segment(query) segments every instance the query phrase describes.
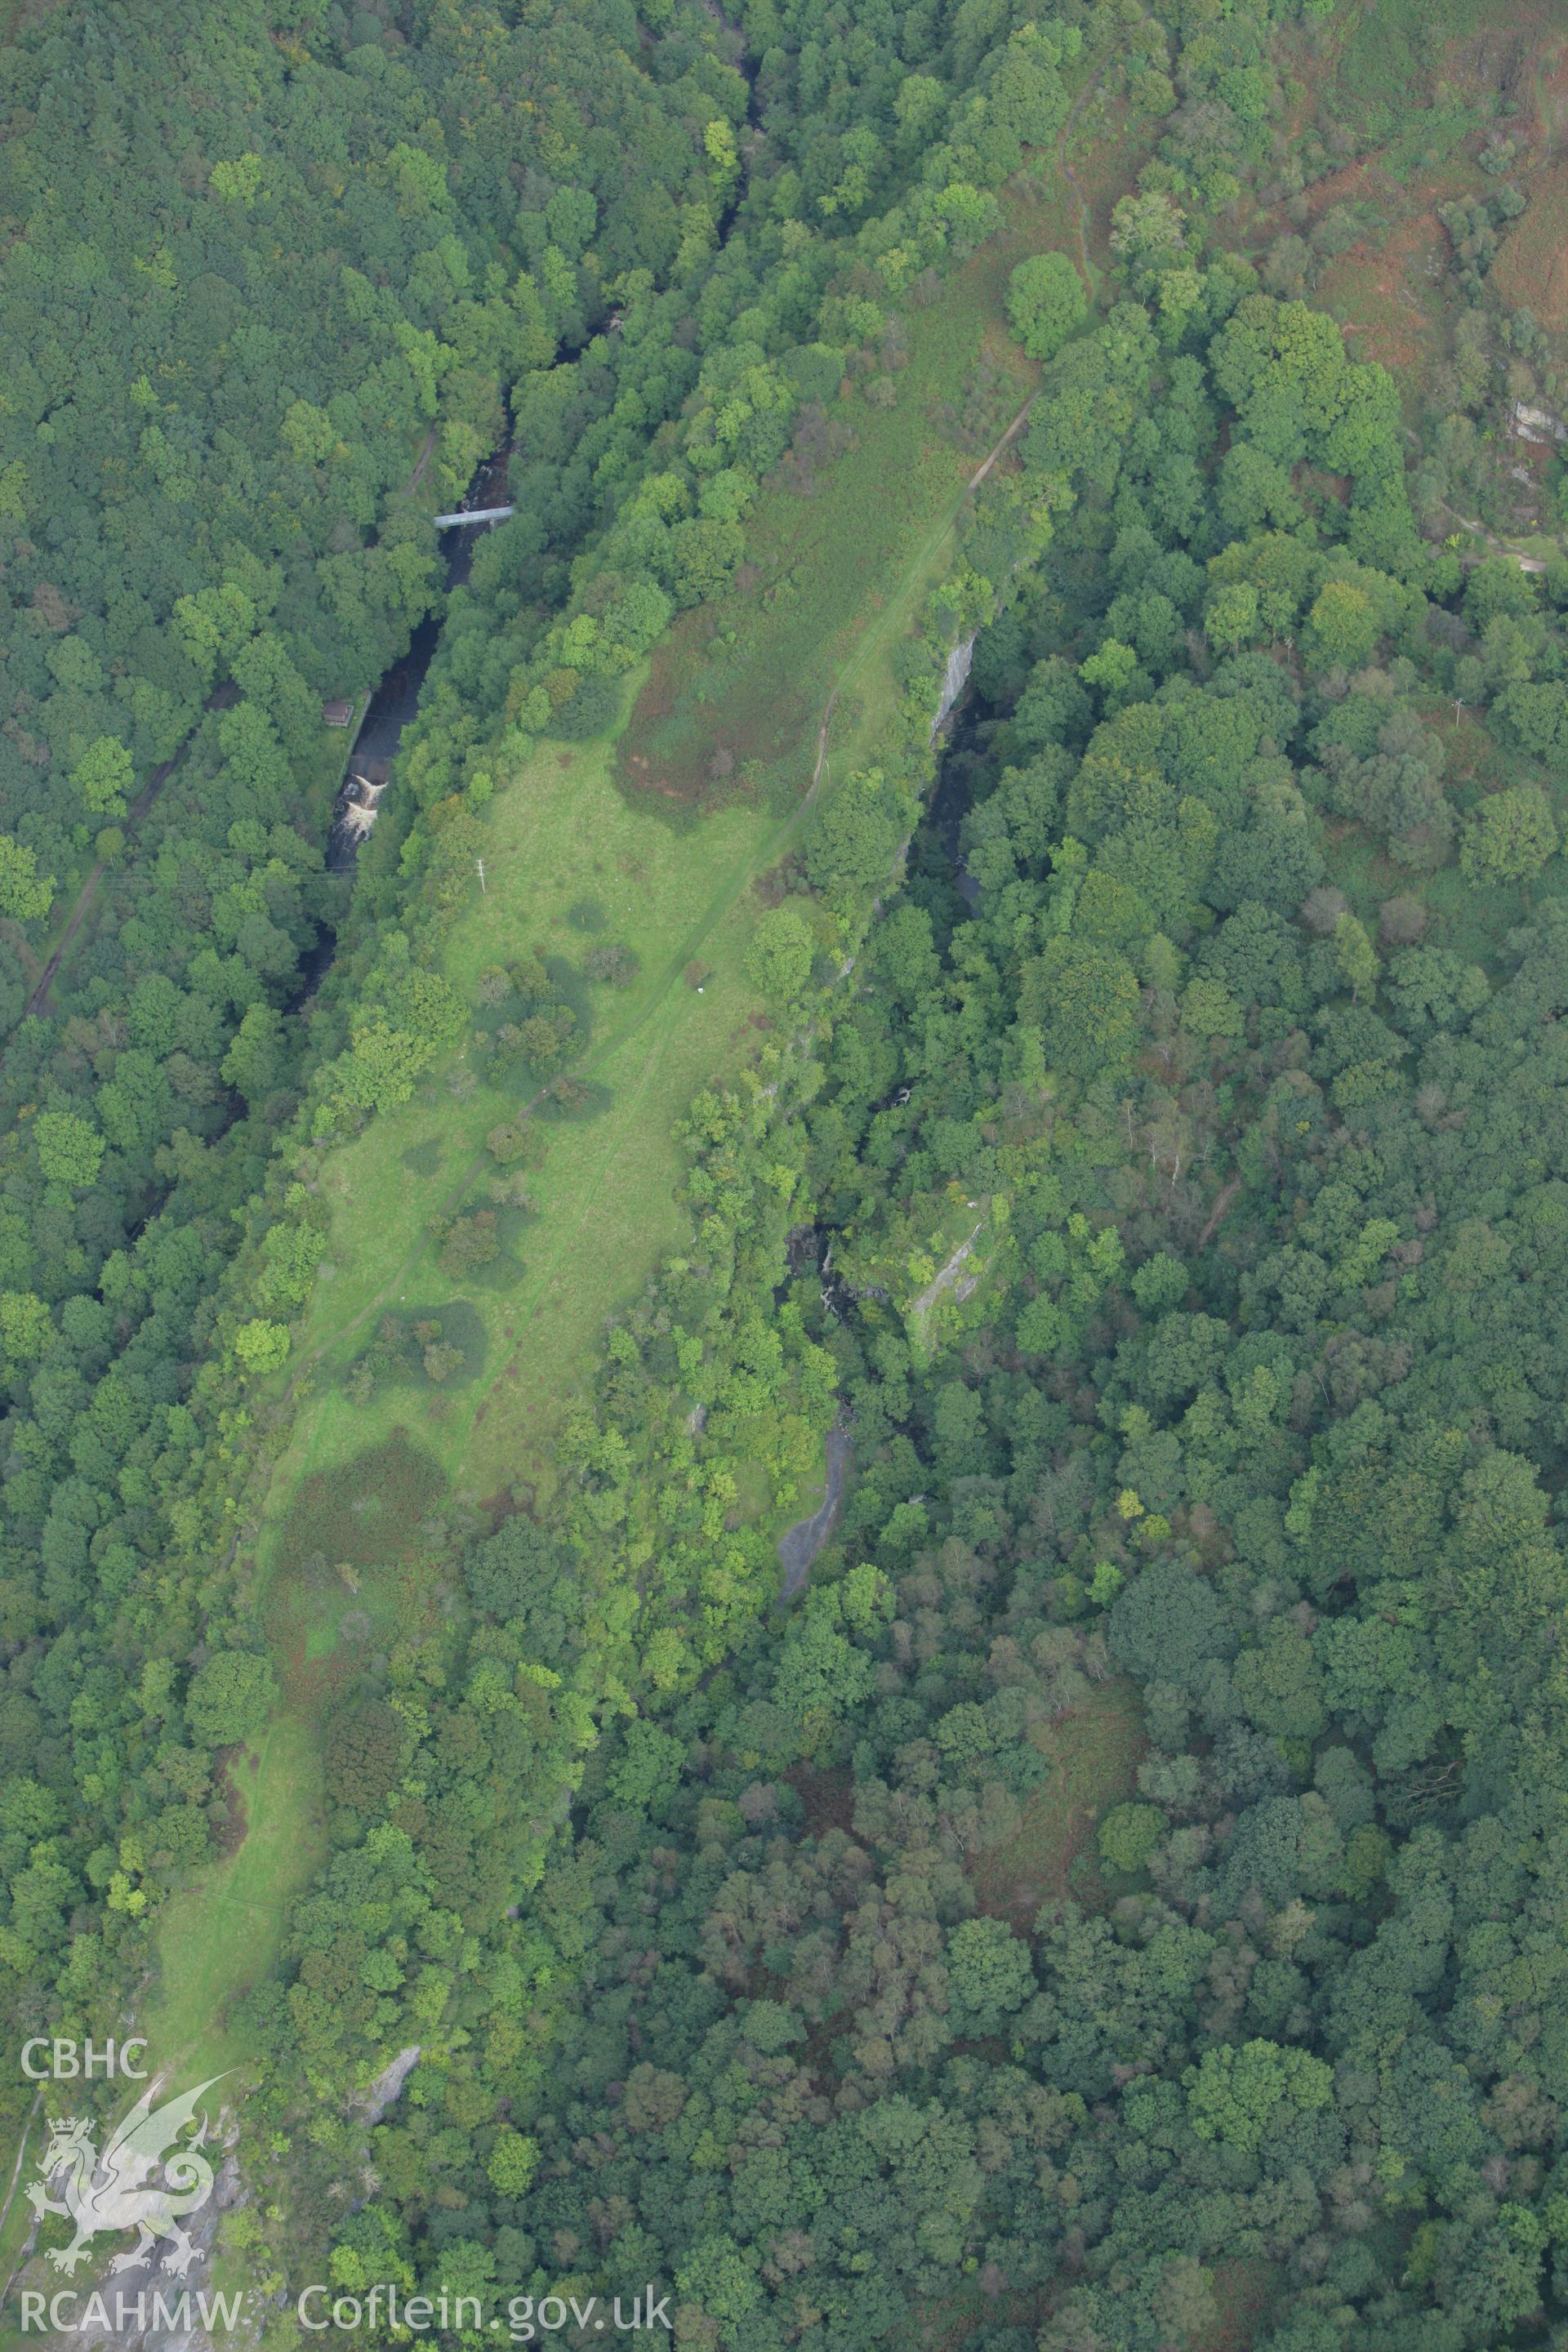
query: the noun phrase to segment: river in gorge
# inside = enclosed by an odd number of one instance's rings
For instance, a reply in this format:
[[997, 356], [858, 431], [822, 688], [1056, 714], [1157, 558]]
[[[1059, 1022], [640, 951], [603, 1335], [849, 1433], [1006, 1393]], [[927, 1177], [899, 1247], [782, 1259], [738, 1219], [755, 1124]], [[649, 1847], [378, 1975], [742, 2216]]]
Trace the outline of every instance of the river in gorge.
[[[404, 732], [416, 713], [420, 693], [438, 643], [445, 617], [444, 604], [417, 625], [407, 648], [374, 691], [348, 761], [344, 781], [335, 802], [326, 856], [328, 871], [345, 872], [353, 868], [360, 845], [373, 827]], [[464, 509], [482, 509], [504, 501], [510, 446], [508, 442], [478, 470], [462, 502]], [[467, 580], [479, 535], [489, 525], [452, 528], [442, 534], [447, 592]]]
[[[947, 662], [939, 707], [930, 732], [938, 754], [934, 786], [910, 846], [910, 873], [944, 879], [970, 914], [976, 908], [981, 893], [963, 864], [960, 843], [961, 826], [969, 808], [980, 749], [976, 731], [984, 709], [968, 688], [976, 635], [973, 634], [953, 646]], [[854, 1461], [853, 1421], [843, 1408], [826, 1439], [823, 1498], [816, 1510], [786, 1529], [775, 1547], [784, 1573], [779, 1601], [793, 1601], [807, 1584], [814, 1561], [837, 1531]], [[795, 1228], [789, 1237], [789, 1277], [818, 1286], [823, 1307], [838, 1321], [852, 1311], [858, 1294], [831, 1270], [835, 1234], [820, 1224]], [[788, 1279], [775, 1286], [775, 1305], [782, 1305], [790, 1295]]]

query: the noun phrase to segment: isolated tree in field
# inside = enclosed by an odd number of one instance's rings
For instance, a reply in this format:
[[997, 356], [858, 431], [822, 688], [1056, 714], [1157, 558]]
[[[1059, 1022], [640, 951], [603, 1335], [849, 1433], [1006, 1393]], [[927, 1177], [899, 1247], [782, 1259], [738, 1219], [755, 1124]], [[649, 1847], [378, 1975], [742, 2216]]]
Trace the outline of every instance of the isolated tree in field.
[[1087, 316], [1087, 300], [1078, 272], [1064, 253], [1053, 252], [1028, 257], [1012, 271], [1005, 302], [1013, 329], [1032, 359], [1050, 361]]
[[637, 976], [641, 964], [634, 950], [620, 942], [611, 942], [591, 950], [584, 960], [584, 971], [588, 978], [616, 987], [629, 986]]
[[1516, 785], [1488, 796], [1476, 811], [1461, 851], [1460, 865], [1467, 877], [1475, 880], [1521, 883], [1534, 878], [1558, 846], [1558, 830], [1545, 795], [1534, 787]]
[[569, 1008], [559, 1004], [530, 1016], [521, 1026], [521, 1051], [531, 1067], [542, 1076], [552, 1072], [565, 1056], [576, 1022]]
[[504, 1167], [529, 1157], [533, 1149], [534, 1139], [525, 1117], [500, 1123], [486, 1133], [486, 1145], [492, 1157]]
[[761, 919], [746, 957], [746, 973], [760, 992], [783, 1003], [800, 994], [809, 977], [814, 953], [814, 940], [808, 922], [797, 908], [786, 905], [767, 910]]
[[480, 1209], [470, 1215], [454, 1217], [440, 1229], [440, 1262], [444, 1270], [455, 1279], [493, 1262], [500, 1254], [500, 1245], [495, 1212]]

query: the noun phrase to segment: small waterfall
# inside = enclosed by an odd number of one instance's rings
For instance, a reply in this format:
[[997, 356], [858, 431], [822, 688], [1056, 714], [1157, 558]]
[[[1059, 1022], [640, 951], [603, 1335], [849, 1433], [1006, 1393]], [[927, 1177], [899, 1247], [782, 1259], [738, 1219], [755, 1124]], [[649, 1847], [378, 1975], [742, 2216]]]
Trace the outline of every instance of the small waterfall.
[[972, 632], [969, 636], [956, 644], [950, 652], [945, 668], [939, 707], [931, 723], [930, 740], [934, 744], [942, 727], [962, 694], [969, 677], [978, 632]]
[[379, 800], [385, 790], [387, 779], [376, 780], [356, 771], [352, 772], [338, 799], [328, 852], [328, 867], [339, 870], [352, 863], [353, 853], [371, 832], [377, 817]]
[[380, 798], [386, 787], [386, 779], [376, 781], [357, 772], [352, 775], [340, 806], [339, 821], [359, 839], [368, 835], [375, 821]]

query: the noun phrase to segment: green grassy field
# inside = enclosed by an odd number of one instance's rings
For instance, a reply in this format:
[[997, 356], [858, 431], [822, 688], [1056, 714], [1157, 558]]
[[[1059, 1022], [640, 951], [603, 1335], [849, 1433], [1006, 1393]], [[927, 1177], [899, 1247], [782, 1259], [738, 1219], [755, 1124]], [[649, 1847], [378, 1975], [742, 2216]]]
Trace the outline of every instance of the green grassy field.
[[171, 1901], [163, 1913], [159, 1939], [163, 1963], [140, 2028], [150, 2039], [150, 2063], [169, 2070], [181, 2087], [231, 2067], [242, 2073], [249, 2053], [233, 2018], [234, 2007], [275, 1967], [288, 1903], [301, 1891], [325, 1855], [325, 1841], [315, 1826], [319, 1782], [314, 1733], [298, 1711], [284, 1709], [237, 1765], [233, 1781], [246, 1817], [246, 1832], [236, 1849]]
[[[950, 559], [953, 520], [987, 445], [966, 453], [942, 434], [986, 354], [995, 355], [990, 417], [1011, 423], [1034, 377], [1005, 340], [999, 308], [1008, 269], [1030, 242], [1031, 207], [1021, 204], [1009, 231], [957, 273], [932, 309], [914, 315], [897, 406], [860, 409], [859, 446], [836, 461], [814, 501], [777, 488], [763, 500], [752, 536], [759, 580], [750, 597], [683, 621], [690, 679], [679, 719], [698, 767], [763, 705], [778, 711], [786, 677], [796, 680], [787, 724], [790, 795], [778, 814], [755, 793], [698, 820], [649, 783], [625, 784], [654, 726], [662, 647], [621, 740], [569, 752], [549, 745], [499, 793], [488, 815], [484, 876], [447, 949], [447, 974], [470, 1003], [481, 971], [531, 950], [577, 962], [589, 941], [570, 919], [585, 900], [598, 908], [603, 938], [632, 948], [641, 966], [632, 988], [593, 990], [594, 1035], [575, 1071], [607, 1099], [596, 1117], [551, 1126], [543, 1165], [528, 1175], [531, 1211], [505, 1264], [466, 1289], [435, 1263], [429, 1222], [482, 1190], [494, 1172], [483, 1138], [517, 1103], [483, 1082], [465, 1097], [460, 1066], [331, 1159], [321, 1181], [333, 1211], [327, 1261], [293, 1358], [299, 1409], [289, 1448], [272, 1478], [268, 1553], [301, 1477], [351, 1464], [397, 1425], [412, 1426], [470, 1506], [548, 1479], [550, 1443], [591, 1363], [605, 1321], [683, 1234], [674, 1127], [699, 1087], [750, 1054], [760, 1014], [742, 971], [754, 909], [749, 886], [790, 846], [826, 740], [825, 788], [876, 740], [898, 693], [889, 657]], [[478, 1363], [446, 1390], [393, 1388], [356, 1406], [341, 1381], [387, 1311], [437, 1314], [458, 1294], [484, 1330]], [[683, 975], [699, 960], [710, 969], [700, 995]]]
[[[457, 1281], [436, 1264], [429, 1224], [500, 1172], [485, 1150], [485, 1134], [518, 1111], [517, 1096], [482, 1082], [463, 1097], [464, 1055], [432, 1086], [331, 1158], [321, 1181], [332, 1211], [328, 1259], [296, 1351], [314, 1387], [299, 1410], [291, 1449], [273, 1478], [273, 1497], [286, 1499], [300, 1475], [348, 1462], [413, 1415], [423, 1441], [473, 1501], [545, 1470], [548, 1443], [590, 1361], [605, 1319], [682, 1234], [673, 1127], [701, 1084], [744, 1051], [755, 1006], [741, 965], [750, 928], [743, 894], [779, 838], [779, 823], [753, 810], [731, 809], [681, 836], [650, 811], [629, 809], [609, 779], [607, 746], [576, 753], [568, 771], [553, 750], [542, 753], [491, 804], [485, 854], [486, 879], [449, 944], [448, 974], [471, 1003], [479, 971], [534, 949], [578, 961], [590, 940], [571, 927], [568, 910], [588, 899], [605, 910], [604, 937], [631, 948], [642, 968], [630, 989], [594, 988], [592, 1043], [574, 1072], [608, 1097], [596, 1117], [544, 1127], [545, 1158], [526, 1178], [533, 1209], [498, 1284]], [[484, 1329], [479, 1376], [446, 1391], [387, 1390], [364, 1407], [351, 1402], [340, 1377], [388, 1310], [436, 1307], [463, 1294]], [[700, 995], [682, 974], [698, 959], [710, 968]]]
[[1531, 177], [1529, 207], [1506, 238], [1495, 270], [1495, 282], [1504, 299], [1517, 306], [1529, 305], [1547, 332], [1561, 338], [1568, 329], [1568, 159], [1561, 157]]
[[1504, 19], [1479, 0], [1363, 0], [1339, 52], [1335, 105], [1344, 120], [1366, 119], [1380, 141], [1394, 136], [1403, 118], [1429, 108], [1435, 81], [1443, 76], [1448, 47], [1489, 32], [1498, 36], [1499, 58], [1515, 30], [1523, 38], [1540, 13], [1526, 1]]
[[619, 751], [619, 773], [633, 800], [689, 805], [749, 777], [753, 790], [787, 807], [811, 782], [820, 719], [832, 693], [844, 704], [852, 682], [867, 733], [872, 737], [891, 693], [870, 656], [896, 640], [930, 578], [966, 481], [1033, 388], [1037, 373], [1007, 335], [1002, 304], [1010, 268], [1062, 229], [1039, 204], [1014, 198], [1005, 230], [957, 270], [929, 309], [911, 310], [888, 366], [827, 405], [818, 436], [820, 457], [784, 467], [785, 482], [763, 496], [748, 527], [746, 568], [723, 604], [683, 614], [658, 648]]

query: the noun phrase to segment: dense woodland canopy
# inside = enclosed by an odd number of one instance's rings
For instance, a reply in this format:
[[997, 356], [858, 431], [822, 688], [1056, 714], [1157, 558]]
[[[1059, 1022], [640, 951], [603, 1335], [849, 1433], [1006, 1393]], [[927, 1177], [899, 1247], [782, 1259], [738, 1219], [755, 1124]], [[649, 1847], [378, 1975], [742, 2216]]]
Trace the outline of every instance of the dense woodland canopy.
[[[997, 218], [991, 189], [1067, 111], [1058, 65], [1081, 37], [978, 20], [959, 59], [939, 25], [885, 28], [899, 56], [932, 54], [922, 139], [850, 165], [863, 73], [899, 83], [889, 52], [839, 26], [801, 98], [742, 197], [738, 140], [751, 118], [740, 38], [701, 10], [553, 12], [432, 5], [403, 19], [310, 5], [190, 4], [182, 16], [85, 6], [47, 14], [8, 47], [6, 488], [12, 666], [0, 872], [11, 982], [0, 1271], [9, 1412], [3, 1612], [15, 1663], [5, 1751], [23, 1772], [6, 1960], [26, 2009], [65, 1966], [73, 1999], [118, 1974], [121, 1933], [208, 1845], [213, 1749], [265, 1713], [265, 1675], [196, 1727], [183, 1696], [192, 1668], [228, 1685], [253, 1631], [231, 1612], [233, 1465], [254, 1444], [245, 1387], [277, 1369], [321, 1253], [300, 1155], [400, 1097], [463, 1027], [463, 1009], [431, 965], [497, 759], [521, 757], [534, 730], [591, 733], [615, 711], [617, 682], [678, 609], [720, 591], [737, 565], [758, 477], [783, 456], [804, 393], [836, 385], [849, 344], [883, 332], [892, 286], [968, 248]], [[522, 512], [452, 599], [437, 670], [405, 754], [396, 820], [378, 835], [353, 900], [323, 870], [321, 696], [370, 685], [440, 593], [434, 535], [408, 485], [432, 464], [448, 499], [500, 434], [510, 402]], [[62, 916], [103, 870], [98, 909], [55, 984], [55, 1019], [16, 1018]], [[835, 232], [841, 214], [898, 246], [885, 279]], [[339, 952], [328, 988], [306, 998], [300, 966], [333, 928]], [[939, 142], [960, 63], [968, 90], [961, 137]], [[779, 27], [768, 70], [784, 90], [800, 39]], [[127, 1984], [145, 1964], [134, 1936], [122, 1952]]]
[[[1279, 2352], [1545, 2341], [1568, 2286], [1563, 1617], [1568, 1035], [1568, 563], [1460, 562], [1442, 513], [1532, 341], [1486, 286], [1499, 236], [1526, 207], [1496, 145], [1496, 201], [1447, 224], [1468, 300], [1442, 412], [1412, 447], [1396, 386], [1299, 294], [1309, 261], [1228, 245], [1223, 215], [1268, 171], [1327, 170], [1322, 143], [1280, 140], [1279, 45], [1330, 12], [1004, 5], [706, 8], [188, 0], [152, 12], [68, 5], [0, 49], [6, 110], [0, 498], [8, 606], [1, 866], [7, 984], [0, 1320], [5, 1382], [0, 1956], [13, 2024], [104, 2023], [141, 2000], [158, 1911], [229, 1825], [219, 1755], [259, 1730], [275, 1694], [232, 1499], [279, 1431], [260, 1409], [322, 1257], [321, 1164], [469, 1034], [573, 1105], [580, 1003], [534, 959], [485, 973], [468, 1005], [438, 969], [486, 802], [540, 738], [601, 734], [672, 616], [723, 595], [760, 490], [838, 393], [894, 365], [900, 318], [996, 227], [1007, 183], [1048, 152], [1089, 71], [1155, 126], [1091, 316], [1075, 269], [1016, 272], [1009, 316], [1046, 377], [1015, 454], [971, 505], [958, 563], [898, 656], [904, 702], [873, 766], [826, 796], [758, 916], [749, 965], [775, 1017], [753, 1066], [691, 1107], [690, 1241], [615, 1328], [549, 1508], [422, 1530], [442, 1630], [365, 1669], [321, 1727], [332, 1853], [239, 2025], [262, 2065], [230, 2242], [259, 2280], [588, 2294], [668, 2284], [681, 2345], [752, 2352], [925, 2341], [1091, 2352], [1247, 2340]], [[394, 800], [349, 885], [325, 874], [321, 696], [368, 688], [442, 593], [418, 467], [455, 497], [511, 418], [517, 513], [455, 593]], [[857, 1453], [844, 1523], [788, 1613], [769, 1539], [733, 1507], [747, 1470], [813, 1448], [842, 1412]], [[1121, 1725], [1120, 1781], [1077, 1843], [1060, 1838], [1072, 1727]], [[977, 629], [972, 700], [932, 803], [930, 719], [949, 645]], [[388, 1321], [350, 1381], [445, 1377], [452, 1338]], [[40, 1018], [20, 1009], [92, 866], [100, 898]], [[421, 2061], [369, 2135], [347, 2095], [413, 2044]], [[493, 1211], [443, 1225], [454, 1281], [494, 1255]], [[521, 1118], [490, 1136], [501, 1183], [540, 1144]], [[301, 962], [329, 929], [339, 951], [321, 993], [302, 1002]]]
[[[1551, 2293], [1563, 2213], [1555, 2171], [1563, 1736], [1554, 1641], [1566, 1574], [1550, 1494], [1568, 1402], [1552, 1268], [1568, 1202], [1558, 1039], [1568, 968], [1550, 793], [1537, 767], [1466, 813], [1444, 791], [1440, 696], [1524, 632], [1531, 676], [1491, 687], [1500, 738], [1513, 693], [1563, 697], [1556, 611], [1510, 562], [1459, 572], [1413, 529], [1387, 379], [1348, 364], [1331, 324], [1211, 268], [1174, 335], [1130, 300], [1058, 361], [1033, 418], [1022, 476], [978, 511], [966, 552], [1017, 590], [979, 644], [965, 903], [928, 824], [814, 1064], [781, 1066], [785, 1108], [713, 1099], [694, 1130], [700, 1257], [671, 1267], [618, 1336], [574, 1510], [556, 1531], [515, 1520], [468, 1551], [466, 1683], [392, 1698], [428, 1785], [342, 1859], [298, 1924], [310, 2031], [342, 2037], [346, 2009], [315, 1990], [359, 1966], [373, 1906], [471, 1745], [499, 1828], [510, 1811], [508, 1744], [554, 1713], [544, 1685], [603, 1635], [595, 1570], [654, 1526], [671, 1586], [686, 1553], [710, 1628], [589, 1764], [570, 1858], [556, 1849], [472, 2012], [484, 2035], [416, 2073], [416, 2105], [374, 2136], [380, 2195], [335, 2233], [345, 2274], [608, 2280], [650, 2268], [676, 2282], [685, 2340], [709, 2346], [873, 2345], [951, 2305], [988, 2345], [1133, 2346], [1209, 2340], [1226, 2268], [1243, 2261], [1270, 2281], [1270, 2346], [1492, 2344]], [[783, 1633], [732, 1629], [701, 1540], [713, 1459], [760, 1412], [827, 1384], [847, 1397], [861, 1463], [836, 1579], [814, 1586]], [[1042, 1903], [1016, 1895], [999, 1864], [1053, 1799], [1037, 1732], [1119, 1685], [1138, 1685], [1148, 1745], [1088, 1858]], [[815, 979], [776, 951], [788, 916], [832, 961], [903, 822], [894, 780], [875, 775], [827, 805], [760, 964], [808, 1003]], [[1330, 880], [1335, 818], [1353, 820], [1415, 884], [1451, 865], [1472, 890], [1535, 886], [1494, 959], [1429, 942], [1415, 887], [1391, 893], [1373, 939]], [[808, 1201], [837, 1253], [835, 1292], [813, 1270], [769, 1322], [751, 1273]], [[926, 1305], [956, 1204], [989, 1212], [982, 1282], [963, 1304]], [[1243, 487], [1310, 467], [1350, 478], [1318, 519], [1246, 505]], [[1044, 557], [1011, 571], [1039, 498], [1057, 516]], [[710, 1405], [704, 1448], [671, 1435], [692, 1392]], [[782, 1208], [763, 1175], [779, 1154], [798, 1189]], [[494, 1733], [498, 1664], [520, 1696]]]

